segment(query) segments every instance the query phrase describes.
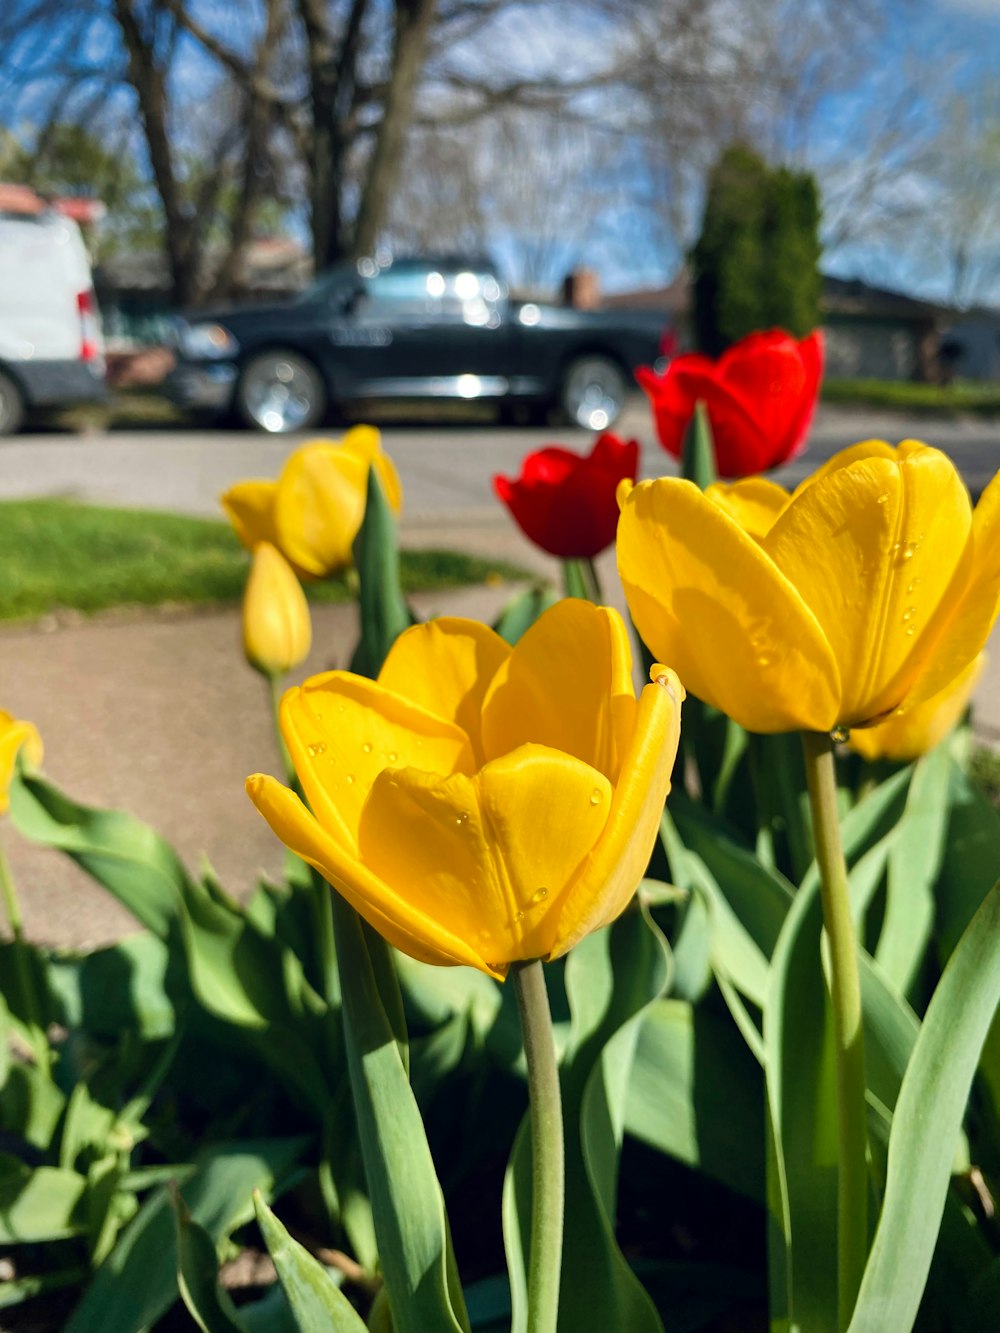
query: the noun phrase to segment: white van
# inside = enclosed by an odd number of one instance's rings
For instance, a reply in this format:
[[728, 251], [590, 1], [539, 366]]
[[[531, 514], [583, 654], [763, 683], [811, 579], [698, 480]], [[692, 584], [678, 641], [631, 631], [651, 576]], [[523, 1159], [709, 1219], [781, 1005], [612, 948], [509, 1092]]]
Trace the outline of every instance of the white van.
[[104, 348], [87, 253], [78, 227], [73, 220], [43, 206], [38, 212], [4, 211], [0, 194], [0, 435], [16, 432], [32, 409], [104, 400]]

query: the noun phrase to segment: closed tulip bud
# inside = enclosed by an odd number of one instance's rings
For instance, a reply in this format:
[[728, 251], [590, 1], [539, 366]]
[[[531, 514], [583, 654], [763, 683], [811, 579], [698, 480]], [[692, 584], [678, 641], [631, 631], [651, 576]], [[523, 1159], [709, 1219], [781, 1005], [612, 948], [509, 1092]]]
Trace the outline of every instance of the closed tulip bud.
[[252, 567], [245, 590], [243, 606], [243, 629], [245, 654], [250, 665], [265, 675], [271, 677], [284, 674], [301, 664], [308, 654], [311, 644], [311, 623], [307, 601], [294, 571], [279, 551], [271, 543], [261, 542], [254, 550]]
[[36, 729], [31, 723], [15, 719], [10, 713], [0, 709], [0, 815], [7, 811], [9, 802], [8, 793], [10, 781], [13, 776], [18, 754], [23, 750], [26, 761], [33, 767], [40, 765], [43, 753], [41, 740]]

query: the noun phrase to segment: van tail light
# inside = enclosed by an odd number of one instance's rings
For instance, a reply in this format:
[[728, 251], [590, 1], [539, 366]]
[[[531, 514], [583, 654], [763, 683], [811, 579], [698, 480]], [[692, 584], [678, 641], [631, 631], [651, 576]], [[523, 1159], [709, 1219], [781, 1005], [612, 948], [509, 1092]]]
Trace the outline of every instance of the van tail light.
[[91, 289], [77, 293], [77, 304], [80, 321], [81, 342], [80, 359], [87, 363], [97, 362], [101, 358], [100, 330], [94, 296]]

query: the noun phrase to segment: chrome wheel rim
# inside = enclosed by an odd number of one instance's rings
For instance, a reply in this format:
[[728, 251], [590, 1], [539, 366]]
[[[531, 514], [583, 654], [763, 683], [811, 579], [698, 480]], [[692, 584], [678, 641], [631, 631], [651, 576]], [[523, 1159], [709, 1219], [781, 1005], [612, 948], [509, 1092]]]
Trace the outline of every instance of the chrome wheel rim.
[[284, 433], [303, 427], [312, 416], [316, 403], [316, 388], [314, 373], [301, 362], [289, 357], [276, 355], [256, 360], [247, 370], [243, 387], [243, 397], [247, 412], [262, 429], [274, 433]]
[[580, 360], [571, 369], [565, 386], [564, 401], [567, 413], [576, 424], [587, 429], [602, 430], [610, 426], [620, 413], [624, 404], [625, 384], [621, 371], [611, 361], [598, 357]]

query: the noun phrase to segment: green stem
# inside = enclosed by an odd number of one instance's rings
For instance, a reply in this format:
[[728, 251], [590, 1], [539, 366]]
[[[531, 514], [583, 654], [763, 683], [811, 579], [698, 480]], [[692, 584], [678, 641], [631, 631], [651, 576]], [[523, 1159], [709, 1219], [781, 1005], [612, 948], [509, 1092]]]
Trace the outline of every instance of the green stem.
[[563, 1232], [565, 1180], [564, 1143], [560, 1088], [549, 1004], [542, 964], [539, 960], [515, 963], [510, 970], [521, 1022], [527, 1067], [532, 1148], [532, 1196], [530, 1254], [528, 1268], [528, 1310], [527, 1333], [556, 1333], [558, 1318]]
[[282, 692], [280, 686], [281, 677], [276, 674], [268, 674], [266, 678], [272, 718], [281, 759], [290, 785], [297, 790], [297, 777], [288, 748], [281, 731], [279, 706]]
[[0, 846], [0, 894], [11, 933], [14, 962], [26, 1011], [26, 1023], [31, 1035], [31, 1042], [37, 1065], [47, 1072], [51, 1070], [52, 1057], [47, 1035], [44, 1014], [35, 983], [29, 947], [24, 939], [23, 922], [17, 897], [6, 856]]
[[590, 557], [583, 562], [587, 580], [590, 586], [591, 600], [599, 606], [604, 604], [603, 592], [594, 559]]
[[816, 859], [820, 874], [823, 915], [830, 953], [830, 983], [836, 1053], [838, 1132], [838, 1287], [840, 1328], [848, 1328], [867, 1258], [868, 1238], [867, 1210], [868, 1198], [865, 1080], [862, 1013], [856, 939], [850, 908], [848, 881], [841, 841], [832, 740], [828, 734], [805, 732], [802, 737], [812, 814]]

